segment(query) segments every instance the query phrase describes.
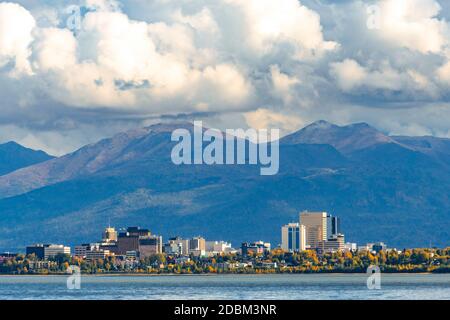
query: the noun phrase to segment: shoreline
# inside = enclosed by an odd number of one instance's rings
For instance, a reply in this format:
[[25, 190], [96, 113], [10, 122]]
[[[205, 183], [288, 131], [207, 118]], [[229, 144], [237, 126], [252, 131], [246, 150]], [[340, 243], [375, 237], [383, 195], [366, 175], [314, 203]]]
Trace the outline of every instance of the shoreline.
[[[174, 274], [141, 274], [125, 273], [121, 274], [115, 273], [113, 274], [81, 274], [82, 277], [191, 277], [195, 276], [206, 277], [212, 277], [225, 276], [229, 277], [233, 276], [237, 277], [244, 276], [265, 277], [263, 276], [297, 276], [332, 276], [330, 275], [342, 276], [346, 275], [351, 276], [365, 276], [367, 273], [289, 273], [253, 274], [224, 274]], [[10, 274], [0, 274], [0, 277], [67, 277], [72, 274], [20, 274], [16, 275]], [[382, 273], [382, 276], [399, 275], [403, 276], [418, 275], [450, 275], [450, 273], [443, 273], [421, 272], [404, 272], [400, 273]]]

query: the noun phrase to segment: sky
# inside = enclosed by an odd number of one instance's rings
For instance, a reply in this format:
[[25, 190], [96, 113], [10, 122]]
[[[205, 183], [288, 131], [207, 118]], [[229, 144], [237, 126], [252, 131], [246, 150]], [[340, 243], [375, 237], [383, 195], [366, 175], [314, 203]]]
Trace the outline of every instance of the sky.
[[445, 0], [382, 0], [376, 1], [316, 0], [12, 0], [0, 2], [0, 143], [12, 140], [31, 148], [44, 150], [54, 155], [61, 155], [119, 132], [163, 121], [184, 120], [203, 120], [206, 125], [217, 128], [280, 128], [283, 135], [292, 132], [312, 122], [323, 119], [341, 125], [364, 121], [388, 134], [450, 137], [450, 6]]

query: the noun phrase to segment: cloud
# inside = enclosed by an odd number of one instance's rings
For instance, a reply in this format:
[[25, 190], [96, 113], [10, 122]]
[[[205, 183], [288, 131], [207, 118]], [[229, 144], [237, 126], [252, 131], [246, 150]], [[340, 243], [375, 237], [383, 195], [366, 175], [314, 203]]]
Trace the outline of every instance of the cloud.
[[4, 3], [0, 3], [0, 68], [3, 67], [9, 63], [13, 63], [14, 66], [12, 71], [14, 74], [18, 74], [22, 73], [31, 74], [31, 70], [28, 59], [31, 53], [29, 47], [32, 40], [32, 31], [35, 26], [35, 21], [32, 15], [24, 8], [14, 3], [2, 2]]
[[56, 28], [45, 28], [37, 30], [36, 37], [33, 47], [34, 59], [33, 68], [38, 72], [47, 72], [53, 70], [58, 70], [64, 72], [64, 69], [76, 64], [76, 57], [77, 43], [75, 38], [69, 30]]
[[450, 85], [450, 61], [448, 62], [447, 62], [436, 70], [436, 73], [439, 80], [443, 83], [447, 85]]
[[273, 94], [277, 97], [282, 99], [286, 104], [290, 103], [294, 100], [293, 93], [294, 87], [302, 82], [295, 76], [290, 76], [280, 71], [279, 65], [271, 65], [270, 68], [270, 74], [273, 87]]
[[379, 2], [381, 23], [380, 30], [380, 36], [386, 39], [395, 45], [404, 47], [424, 53], [440, 53], [449, 45], [449, 27], [446, 20], [438, 18], [441, 8], [440, 4], [435, 0], [383, 0]]
[[430, 95], [435, 88], [431, 86], [429, 79], [418, 71], [411, 69], [404, 72], [397, 70], [390, 65], [389, 61], [382, 61], [379, 67], [374, 70], [362, 66], [356, 61], [351, 59], [347, 59], [341, 62], [335, 62], [330, 64], [331, 73], [335, 78], [339, 87], [345, 92], [354, 92], [361, 88], [365, 88], [371, 90], [404, 91], [411, 89], [427, 91], [429, 89]]
[[[388, 132], [448, 135], [444, 119], [448, 119], [448, 90], [450, 85], [449, 8], [442, 0], [381, 0], [375, 3], [379, 9], [378, 21], [365, 1], [267, 0], [153, 0], [57, 0], [17, 0], [17, 3], [0, 3], [0, 127], [9, 129], [0, 133], [0, 141], [15, 139], [59, 154], [119, 131], [145, 125], [167, 118], [198, 119], [227, 129], [238, 126], [265, 127], [280, 127], [286, 133], [312, 121], [325, 119], [339, 123], [366, 121]], [[80, 12], [66, 10], [71, 5], [80, 5]], [[367, 28], [369, 19], [380, 23], [374, 28]], [[67, 23], [71, 19], [79, 20], [79, 25]]]
[[331, 71], [338, 83], [341, 89], [345, 91], [350, 91], [356, 87], [363, 85], [367, 78], [368, 74], [366, 69], [360, 65], [357, 61], [351, 59], [347, 59], [341, 62], [335, 62], [331, 64]]
[[279, 129], [286, 134], [287, 133], [301, 128], [301, 126], [306, 124], [299, 117], [286, 115], [285, 114], [277, 113], [267, 109], [260, 108], [255, 111], [250, 112], [243, 114], [249, 127], [256, 129]]
[[300, 59], [313, 57], [320, 55], [329, 50], [333, 50], [337, 48], [338, 44], [332, 41], [325, 41], [322, 32], [322, 27], [320, 23], [320, 16], [315, 12], [302, 5], [298, 0], [284, 0], [280, 1], [264, 0], [225, 0], [225, 3], [229, 4], [238, 10], [244, 18], [244, 24], [248, 43], [257, 53], [264, 54], [274, 49], [277, 44], [287, 43], [293, 46], [296, 58]]

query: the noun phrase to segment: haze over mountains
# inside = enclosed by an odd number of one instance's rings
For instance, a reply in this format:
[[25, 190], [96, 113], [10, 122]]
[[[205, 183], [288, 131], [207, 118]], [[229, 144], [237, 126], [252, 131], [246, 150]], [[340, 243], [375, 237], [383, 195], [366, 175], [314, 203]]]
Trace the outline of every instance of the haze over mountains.
[[[110, 221], [115, 226], [142, 225], [166, 237], [178, 235], [187, 237], [200, 234], [209, 239], [231, 240], [236, 247], [242, 241], [264, 239], [275, 245], [280, 243], [280, 226], [298, 219], [298, 212], [302, 210], [324, 210], [341, 217], [347, 240], [361, 243], [380, 240], [397, 247], [428, 246], [445, 246], [450, 244], [450, 139], [427, 137], [390, 137], [364, 123], [340, 127], [324, 121], [319, 121], [280, 140], [280, 173], [275, 176], [259, 176], [259, 167], [238, 165], [229, 166], [215, 165], [174, 166], [170, 158], [172, 147], [171, 134], [180, 124], [162, 124], [127, 132], [84, 147], [75, 152], [59, 158], [36, 158], [30, 163], [21, 161], [13, 149], [7, 149], [7, 157], [2, 156], [0, 145], [0, 168], [11, 168], [0, 173], [0, 249], [23, 249], [25, 245], [36, 242], [52, 242], [72, 244], [97, 240], [103, 227]], [[181, 125], [192, 130], [192, 124]]]

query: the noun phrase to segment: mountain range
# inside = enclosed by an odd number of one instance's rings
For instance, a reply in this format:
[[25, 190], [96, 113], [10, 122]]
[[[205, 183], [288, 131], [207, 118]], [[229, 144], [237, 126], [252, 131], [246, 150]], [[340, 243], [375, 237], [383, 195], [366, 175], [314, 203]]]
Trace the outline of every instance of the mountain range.
[[318, 121], [280, 140], [280, 172], [274, 176], [261, 176], [257, 166], [245, 165], [173, 165], [170, 156], [175, 143], [171, 141], [172, 130], [182, 127], [194, 131], [191, 123], [160, 124], [118, 134], [61, 157], [54, 158], [42, 152], [28, 150], [28, 155], [20, 145], [0, 145], [0, 250], [23, 250], [27, 244], [39, 242], [65, 243], [71, 245], [99, 240], [102, 229], [109, 223], [117, 227], [136, 225], [150, 228], [153, 232], [167, 237], [179, 235], [185, 237], [200, 235], [212, 240], [227, 240], [238, 246], [241, 241], [266, 240], [278, 245], [281, 225], [298, 220], [299, 211], [326, 211], [341, 217], [343, 230], [347, 241], [362, 243], [376, 241], [385, 241], [391, 246], [399, 247], [448, 246], [450, 241], [450, 138], [389, 136], [365, 123], [339, 126], [323, 121]]

